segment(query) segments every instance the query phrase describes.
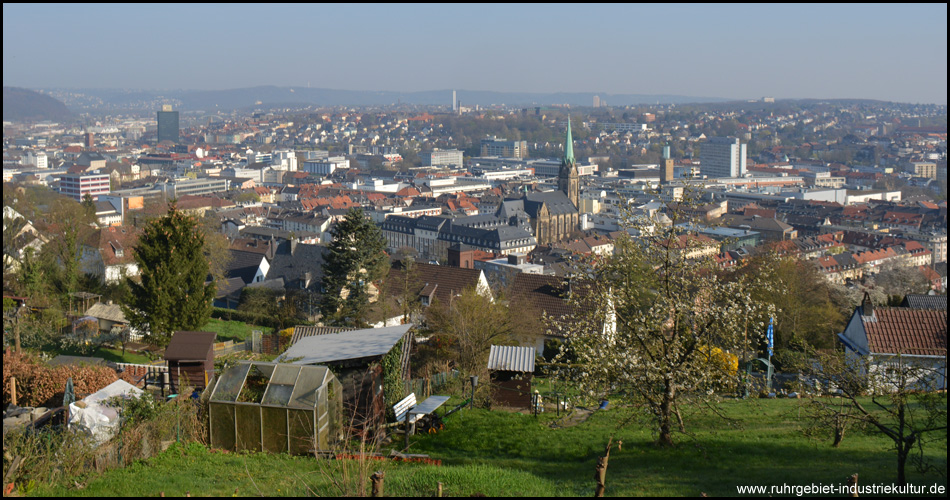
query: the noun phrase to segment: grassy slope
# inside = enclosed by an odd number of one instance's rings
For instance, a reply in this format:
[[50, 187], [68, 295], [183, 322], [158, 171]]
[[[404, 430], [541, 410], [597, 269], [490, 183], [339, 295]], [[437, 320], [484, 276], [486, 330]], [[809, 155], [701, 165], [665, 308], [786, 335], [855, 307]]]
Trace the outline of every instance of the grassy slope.
[[271, 329], [254, 325], [250, 325], [243, 322], [223, 320], [224, 319], [211, 318], [207, 324], [199, 330], [202, 331], [217, 332], [217, 342], [224, 342], [232, 339], [235, 343], [242, 342], [251, 336], [252, 330], [260, 330], [267, 334]]
[[[787, 400], [725, 401], [725, 412], [742, 423], [735, 427], [714, 416], [685, 416], [693, 437], [678, 435], [678, 447], [667, 450], [654, 448], [650, 431], [635, 421], [617, 433], [617, 424], [630, 414], [621, 408], [593, 414], [587, 422], [572, 428], [552, 429], [546, 424], [554, 418], [550, 413], [540, 417], [485, 410], [464, 411], [450, 417], [442, 434], [413, 436], [411, 453], [427, 453], [444, 461], [442, 467], [384, 462], [370, 463], [368, 471], [385, 469], [387, 496], [432, 495], [437, 482], [443, 482], [445, 495], [469, 495], [476, 492], [491, 495], [538, 496], [591, 495], [594, 463], [611, 435], [623, 440], [623, 450], [612, 450], [607, 476], [608, 496], [656, 496], [737, 495], [736, 485], [827, 484], [840, 484], [851, 474], [859, 472], [862, 484], [894, 482], [896, 460], [885, 439], [852, 431], [839, 450], [829, 447], [830, 439], [820, 442], [802, 438], [797, 421], [796, 402]], [[107, 473], [90, 481], [85, 489], [39, 489], [35, 493], [50, 495], [123, 496], [154, 495], [163, 490], [168, 495], [231, 495], [236, 487], [241, 494], [292, 495], [340, 495], [327, 478], [341, 475], [328, 467], [340, 467], [343, 463], [265, 454], [218, 454], [193, 446], [184, 451], [176, 448], [146, 463]], [[946, 441], [942, 434], [939, 442], [931, 444], [928, 453], [939, 469], [946, 471]], [[909, 473], [912, 484], [946, 484], [946, 477]]]

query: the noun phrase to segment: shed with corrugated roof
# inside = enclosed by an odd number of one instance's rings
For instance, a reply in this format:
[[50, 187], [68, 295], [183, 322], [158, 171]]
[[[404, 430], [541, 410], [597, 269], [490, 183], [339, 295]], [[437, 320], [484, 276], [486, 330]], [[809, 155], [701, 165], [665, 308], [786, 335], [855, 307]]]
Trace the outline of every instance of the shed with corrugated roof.
[[489, 352], [488, 367], [491, 382], [492, 404], [500, 406], [531, 409], [532, 381], [535, 364], [535, 349], [529, 347], [492, 345]]

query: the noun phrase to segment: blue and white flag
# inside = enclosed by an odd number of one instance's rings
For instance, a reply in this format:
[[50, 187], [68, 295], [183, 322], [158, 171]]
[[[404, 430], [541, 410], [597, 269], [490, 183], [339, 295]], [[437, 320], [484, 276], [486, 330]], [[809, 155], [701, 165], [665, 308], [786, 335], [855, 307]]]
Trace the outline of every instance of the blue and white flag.
[[773, 348], [774, 344], [773, 335], [773, 318], [771, 318], [767, 329], [767, 342], [768, 354], [770, 358], [773, 354]]

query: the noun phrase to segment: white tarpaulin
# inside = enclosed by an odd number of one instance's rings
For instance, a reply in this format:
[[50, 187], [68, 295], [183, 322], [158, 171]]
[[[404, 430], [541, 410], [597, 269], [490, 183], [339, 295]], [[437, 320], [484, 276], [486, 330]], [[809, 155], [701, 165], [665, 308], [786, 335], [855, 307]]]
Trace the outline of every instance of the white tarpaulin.
[[143, 391], [122, 380], [118, 380], [101, 390], [88, 396], [82, 400], [85, 407], [81, 407], [78, 402], [69, 404], [70, 412], [69, 426], [84, 431], [94, 438], [97, 444], [101, 444], [108, 440], [118, 432], [119, 420], [116, 409], [106, 405], [108, 399], [116, 396], [125, 397], [138, 397]]

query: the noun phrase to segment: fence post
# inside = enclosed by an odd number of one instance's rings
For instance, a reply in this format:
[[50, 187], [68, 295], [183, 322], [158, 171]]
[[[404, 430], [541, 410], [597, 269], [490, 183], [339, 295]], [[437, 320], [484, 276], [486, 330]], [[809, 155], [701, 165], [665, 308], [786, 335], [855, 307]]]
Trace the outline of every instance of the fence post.
[[407, 410], [405, 416], [405, 447], [407, 450], [409, 446], [410, 424], [410, 412], [411, 411]]
[[612, 445], [612, 438], [606, 448], [605, 456], [598, 458], [595, 470], [594, 478], [596, 482], [594, 497], [603, 497], [605, 489], [605, 483], [606, 473], [611, 445]]
[[849, 491], [849, 496], [854, 497], [858, 497], [857, 485], [858, 479], [858, 474], [856, 473], [848, 478], [847, 484]]
[[384, 497], [384, 479], [385, 473], [382, 471], [376, 471], [371, 477], [372, 486], [372, 490], [371, 497]]
[[436, 497], [442, 497], [443, 495], [443, 484], [442, 482], [438, 482], [437, 485], [437, 490]]
[[13, 406], [17, 406], [16, 380], [16, 377], [11, 377], [11, 382], [10, 380], [11, 388], [11, 399]]

